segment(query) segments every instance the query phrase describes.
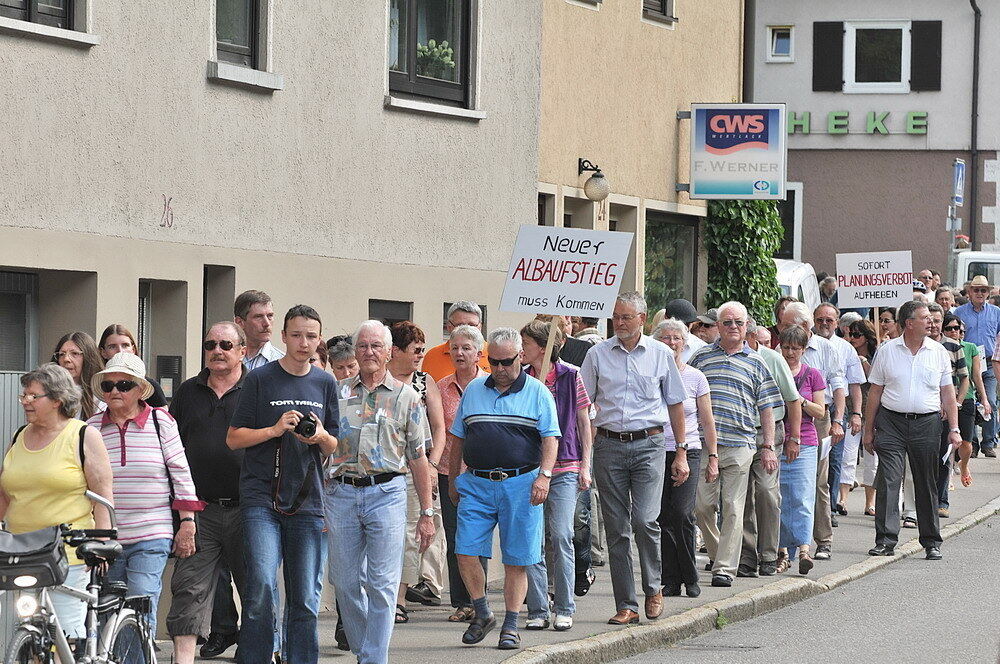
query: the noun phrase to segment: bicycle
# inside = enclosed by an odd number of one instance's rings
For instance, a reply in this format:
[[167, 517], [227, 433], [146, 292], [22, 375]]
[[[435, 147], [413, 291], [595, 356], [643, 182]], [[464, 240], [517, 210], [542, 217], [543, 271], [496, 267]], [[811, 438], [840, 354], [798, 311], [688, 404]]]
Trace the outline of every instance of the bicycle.
[[[59, 527], [57, 537], [68, 546], [75, 547], [78, 555], [90, 569], [90, 579], [86, 591], [60, 584], [49, 586], [38, 584], [35, 575], [15, 576], [13, 585], [22, 589], [14, 604], [20, 621], [6, 650], [3, 664], [53, 664], [55, 652], [62, 664], [157, 664], [148, 617], [153, 607], [149, 596], [127, 597], [127, 584], [106, 581], [106, 570], [122, 552], [122, 545], [117, 541], [117, 523], [114, 509], [110, 502], [91, 491], [86, 491], [87, 498], [109, 509], [112, 529], [71, 529], [65, 524]], [[61, 628], [50, 597], [51, 592], [67, 595], [87, 604], [85, 624], [86, 632], [82, 654], [74, 654]], [[65, 571], [52, 570], [54, 578], [65, 580]], [[14, 561], [13, 568], [17, 570], [17, 558], [0, 553], [0, 557]]]

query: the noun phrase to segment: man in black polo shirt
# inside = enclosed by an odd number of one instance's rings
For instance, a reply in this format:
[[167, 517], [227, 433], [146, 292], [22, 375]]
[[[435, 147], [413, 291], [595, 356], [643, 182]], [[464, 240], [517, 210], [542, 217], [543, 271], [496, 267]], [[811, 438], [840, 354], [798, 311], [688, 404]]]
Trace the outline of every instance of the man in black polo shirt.
[[[226, 443], [227, 431], [237, 404], [246, 371], [242, 362], [245, 351], [245, 337], [241, 328], [231, 321], [214, 324], [206, 335], [204, 343], [204, 370], [180, 385], [170, 405], [170, 413], [176, 419], [199, 498], [207, 502], [207, 508], [198, 514], [198, 540], [195, 555], [177, 559], [171, 583], [172, 601], [166, 627], [175, 644], [174, 661], [180, 664], [193, 663], [197, 636], [207, 637], [214, 593], [220, 566], [230, 569], [238, 591], [242, 597], [244, 584], [243, 533], [242, 518], [238, 507], [239, 482], [243, 451], [230, 449]], [[237, 642], [233, 634], [222, 650]]]

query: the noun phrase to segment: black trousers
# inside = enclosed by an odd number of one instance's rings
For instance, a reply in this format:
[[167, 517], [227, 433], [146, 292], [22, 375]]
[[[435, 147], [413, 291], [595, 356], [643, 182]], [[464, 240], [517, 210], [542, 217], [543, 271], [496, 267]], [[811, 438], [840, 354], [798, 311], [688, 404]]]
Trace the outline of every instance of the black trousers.
[[661, 530], [661, 584], [665, 586], [696, 583], [698, 579], [695, 544], [695, 524], [694, 507], [700, 472], [701, 449], [688, 449], [687, 459], [690, 470], [689, 478], [678, 487], [674, 487], [669, 470], [677, 454], [673, 451], [666, 452], [666, 469], [661, 500], [661, 511], [658, 520]]
[[874, 441], [879, 463], [876, 478], [876, 545], [895, 546], [898, 542], [900, 526], [899, 496], [905, 464], [908, 458], [913, 480], [920, 542], [923, 547], [940, 547], [942, 541], [939, 528], [937, 479], [940, 463], [940, 449], [942, 421], [938, 412], [922, 415], [912, 420], [881, 407], [876, 415]]

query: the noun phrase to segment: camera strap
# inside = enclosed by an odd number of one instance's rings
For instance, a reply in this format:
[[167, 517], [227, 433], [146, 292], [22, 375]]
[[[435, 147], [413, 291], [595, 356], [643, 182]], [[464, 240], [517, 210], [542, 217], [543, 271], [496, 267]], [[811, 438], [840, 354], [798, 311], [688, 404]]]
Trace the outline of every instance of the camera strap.
[[[295, 498], [287, 511], [282, 509], [279, 505], [281, 482], [281, 454], [284, 435], [276, 440], [274, 466], [271, 484], [272, 502], [273, 509], [283, 515], [290, 516], [296, 514], [311, 491], [310, 477], [316, 470], [316, 464], [315, 459], [311, 459], [301, 486]], [[313, 453], [310, 448], [310, 456]]]

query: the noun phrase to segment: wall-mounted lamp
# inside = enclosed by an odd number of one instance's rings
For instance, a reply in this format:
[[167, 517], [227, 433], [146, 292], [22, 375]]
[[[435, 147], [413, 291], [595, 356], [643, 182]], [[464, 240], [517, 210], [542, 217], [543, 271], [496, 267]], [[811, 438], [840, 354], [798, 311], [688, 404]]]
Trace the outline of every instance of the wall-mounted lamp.
[[607, 179], [599, 167], [593, 164], [588, 160], [582, 158], [578, 160], [578, 176], [586, 172], [593, 172], [584, 185], [584, 194], [591, 200], [597, 202], [604, 201], [608, 196], [610, 192], [610, 185]]

